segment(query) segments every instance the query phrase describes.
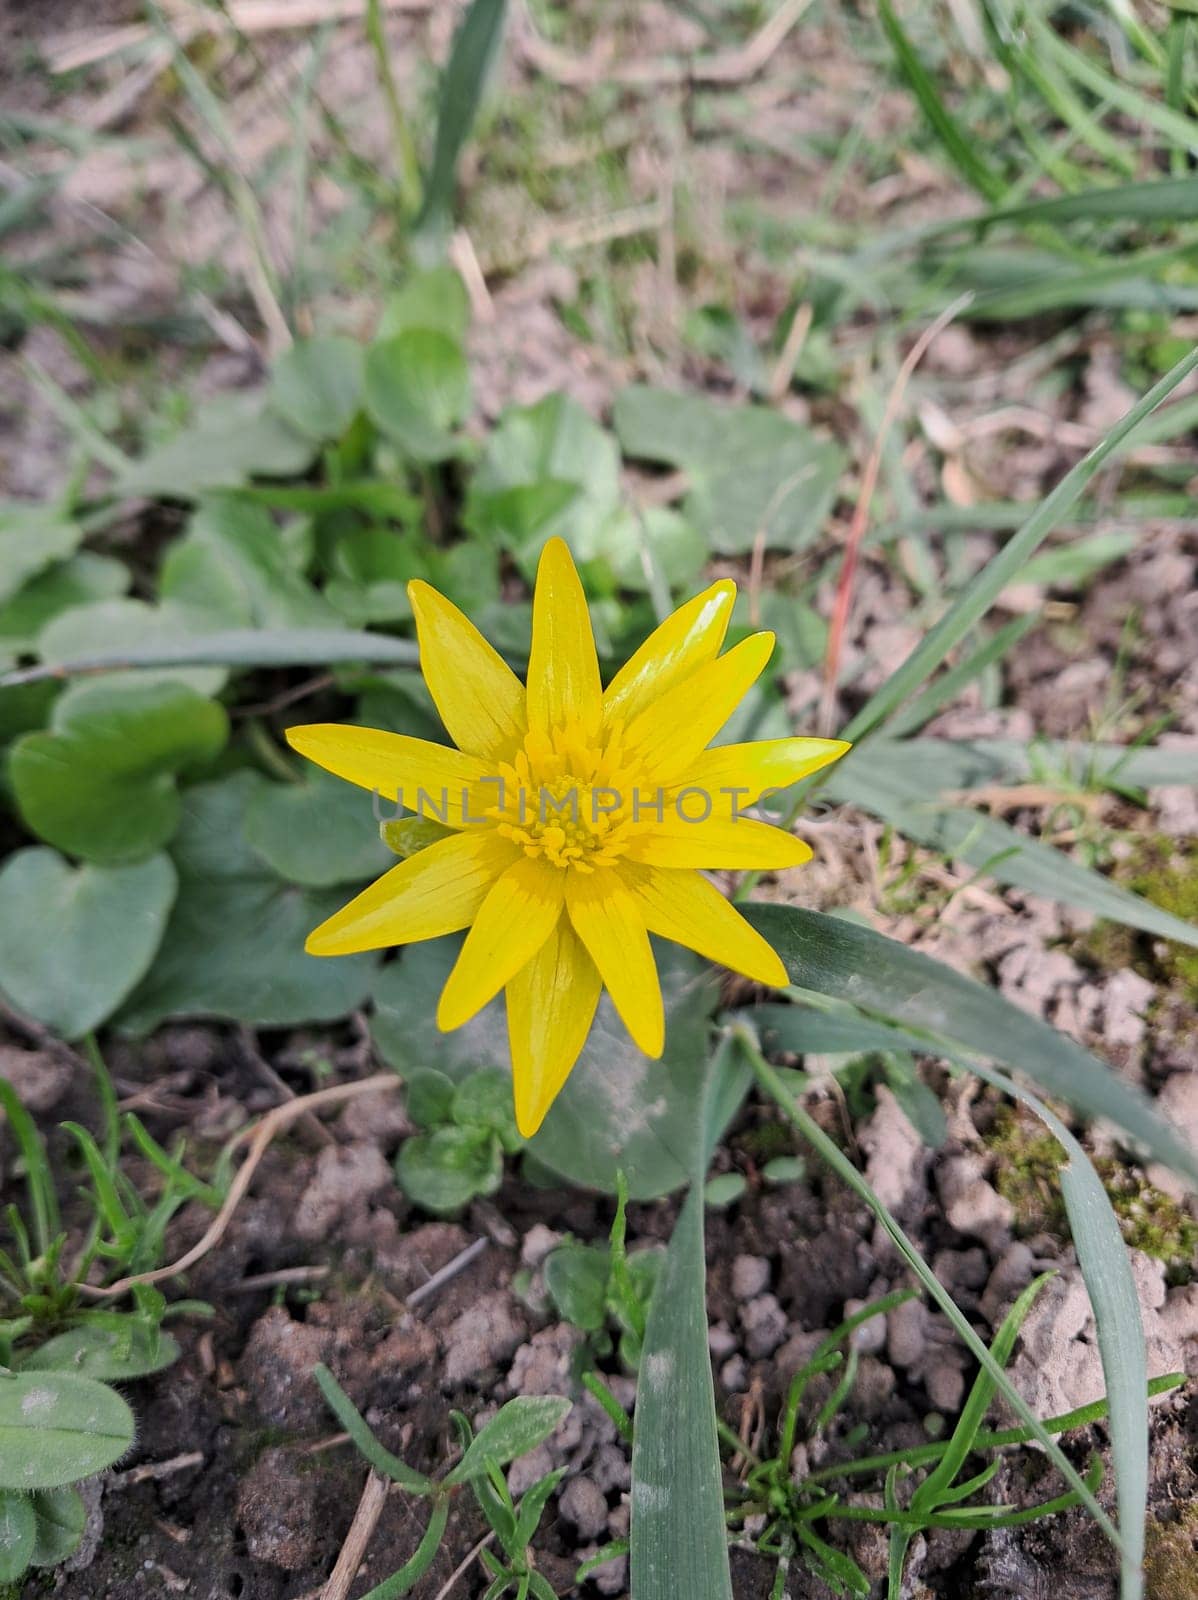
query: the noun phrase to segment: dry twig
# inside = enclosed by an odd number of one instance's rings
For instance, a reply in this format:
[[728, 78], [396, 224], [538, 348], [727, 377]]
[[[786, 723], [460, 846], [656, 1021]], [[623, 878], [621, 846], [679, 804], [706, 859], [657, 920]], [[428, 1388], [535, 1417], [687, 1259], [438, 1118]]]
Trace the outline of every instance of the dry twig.
[[374, 1533], [391, 1485], [372, 1469], [367, 1476], [355, 1515], [331, 1575], [320, 1593], [322, 1600], [345, 1600], [364, 1557], [367, 1548]]

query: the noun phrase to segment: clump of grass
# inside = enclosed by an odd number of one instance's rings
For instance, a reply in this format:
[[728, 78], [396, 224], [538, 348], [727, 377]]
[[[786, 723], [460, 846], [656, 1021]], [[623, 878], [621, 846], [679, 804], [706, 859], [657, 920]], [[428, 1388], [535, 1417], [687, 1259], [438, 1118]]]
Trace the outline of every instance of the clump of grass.
[[[1014, 1208], [1016, 1232], [1023, 1236], [1065, 1230], [1067, 1219], [1058, 1179], [1062, 1153], [1056, 1140], [1014, 1109], [1004, 1106], [999, 1110], [987, 1141], [996, 1158], [995, 1186]], [[1094, 1161], [1128, 1246], [1167, 1264], [1172, 1282], [1188, 1282], [1192, 1275], [1191, 1263], [1198, 1249], [1198, 1224], [1177, 1202], [1145, 1180], [1139, 1171], [1109, 1157]]]

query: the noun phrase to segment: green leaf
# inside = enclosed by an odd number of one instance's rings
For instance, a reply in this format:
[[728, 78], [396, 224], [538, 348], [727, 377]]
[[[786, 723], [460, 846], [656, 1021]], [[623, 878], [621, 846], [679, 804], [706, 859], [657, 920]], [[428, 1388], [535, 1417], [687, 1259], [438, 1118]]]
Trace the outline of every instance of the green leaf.
[[502, 1000], [492, 1001], [481, 1013], [459, 1028], [444, 1034], [436, 1027], [430, 998], [440, 992], [461, 949], [462, 937], [455, 935], [412, 945], [379, 972], [371, 989], [375, 1007], [370, 1029], [376, 1049], [386, 1063], [407, 1077], [422, 1068], [433, 1069], [458, 1082], [480, 1066], [510, 1067]]
[[129, 586], [130, 574], [124, 563], [113, 558], [84, 551], [43, 571], [0, 607], [0, 659], [31, 651], [40, 632], [56, 616], [67, 609], [121, 596]]
[[568, 1241], [552, 1251], [546, 1258], [543, 1268], [545, 1287], [561, 1316], [576, 1327], [586, 1332], [598, 1332], [604, 1328], [607, 1316], [607, 1297], [610, 1258], [607, 1246], [583, 1244], [577, 1241]]
[[17, 1007], [71, 1040], [94, 1030], [112, 1014], [148, 970], [161, 941], [176, 890], [176, 876], [169, 858], [162, 853], [135, 865], [109, 868], [86, 865], [75, 869], [51, 849], [29, 848], [12, 855], [0, 873], [0, 987]]
[[317, 446], [264, 406], [262, 395], [234, 393], [205, 402], [176, 436], [154, 448], [114, 480], [113, 492], [122, 497], [145, 497], [187, 502], [213, 490], [238, 487], [254, 476], [289, 478], [302, 475], [311, 464]]
[[498, 1136], [485, 1128], [448, 1126], [405, 1139], [396, 1160], [396, 1175], [401, 1188], [412, 1202], [435, 1215], [452, 1215], [458, 1213], [474, 1198], [494, 1194], [501, 1185], [503, 1173], [503, 1151]]
[[[691, 1103], [692, 1127], [678, 1144], [678, 1159], [686, 1165], [692, 1186], [675, 1227], [649, 1311], [640, 1363], [633, 1442], [630, 1548], [632, 1589], [638, 1600], [732, 1600], [707, 1322], [703, 1192], [707, 1145], [702, 1089]], [[728, 1051], [722, 1049], [707, 1070], [706, 1081], [715, 1086]], [[719, 1115], [705, 1119], [707, 1136], [717, 1130]], [[704, 1082], [698, 1055], [692, 1061], [692, 1076]]]
[[1077, 1256], [1093, 1311], [1106, 1387], [1121, 1536], [1124, 1546], [1121, 1564], [1121, 1600], [1138, 1600], [1144, 1591], [1142, 1567], [1149, 1478], [1149, 1436], [1147, 1359], [1139, 1298], [1127, 1249], [1111, 1201], [1086, 1151], [1055, 1114], [1037, 1098], [999, 1072], [984, 1073], [987, 1080], [1026, 1103], [1044, 1122], [1069, 1157], [1060, 1170], [1061, 1186]]
[[[91, 616], [88, 631], [96, 641], [86, 654], [66, 646], [67, 625], [53, 636], [55, 648], [66, 647], [62, 657], [46, 652], [46, 634], [38, 642], [49, 665], [0, 676], [0, 689], [66, 676], [105, 672], [107, 682], [165, 679], [187, 682], [199, 692], [217, 693], [228, 674], [213, 667], [248, 667], [327, 666], [349, 662], [412, 667], [419, 661], [416, 643], [379, 634], [327, 629], [292, 630], [216, 629], [194, 626], [200, 615], [187, 608], [162, 606], [155, 615], [153, 636], [125, 645], [113, 641], [121, 636], [120, 619], [114, 612], [97, 629]], [[189, 622], [200, 637], [181, 640], [171, 626], [173, 621]], [[64, 619], [110, 609], [99, 605], [64, 614]], [[111, 603], [137, 608], [140, 601]]]
[[287, 784], [262, 781], [251, 795], [245, 819], [246, 840], [281, 879], [307, 887], [324, 888], [357, 883], [379, 875], [395, 862], [380, 836], [368, 793], [313, 768], [300, 783]]
[[[747, 1192], [748, 1184], [744, 1175], [738, 1172], [729, 1172], [715, 1176], [706, 1182], [704, 1190], [704, 1204], [714, 1209], [723, 1209], [740, 1199]], [[765, 1168], [763, 1174], [768, 1175]], [[773, 1163], [767, 1163], [767, 1167]]]
[[363, 390], [363, 349], [355, 340], [340, 336], [326, 336], [297, 342], [276, 360], [270, 380], [270, 405], [298, 432], [317, 441], [336, 441], [345, 433], [360, 408]]
[[925, 956], [854, 922], [792, 906], [746, 905], [741, 910], [778, 952], [797, 986], [849, 1002], [900, 1023], [911, 1038], [916, 1030], [926, 1038], [928, 1054], [945, 1053], [959, 1060], [961, 1051], [1007, 1064], [1038, 1082], [1048, 1093], [1066, 1100], [1085, 1116], [1108, 1118], [1157, 1159], [1198, 1182], [1198, 1155], [1159, 1117], [1146, 1098], [1081, 1046], [982, 985]]
[[452, 338], [434, 329], [412, 328], [392, 338], [372, 345], [367, 352], [365, 368], [365, 400], [368, 413], [379, 428], [398, 443], [407, 454], [419, 461], [440, 461], [453, 455], [458, 448], [452, 432], [465, 418], [471, 406], [470, 372], [460, 346]]
[[12, 1492], [0, 1492], [0, 1582], [13, 1583], [20, 1579], [32, 1562], [36, 1542], [37, 1524], [32, 1498]]
[[571, 1409], [571, 1401], [566, 1397], [543, 1395], [518, 1397], [507, 1402], [476, 1436], [466, 1450], [461, 1460], [444, 1478], [444, 1486], [451, 1487], [485, 1476], [489, 1462], [501, 1467], [535, 1449], [553, 1433]]
[[419, 1069], [411, 1073], [406, 1082], [406, 1110], [410, 1120], [420, 1128], [429, 1130], [451, 1123], [455, 1088], [453, 1081], [443, 1073], [430, 1069]]
[[[35, 648], [48, 669], [70, 673], [76, 663], [113, 665], [108, 683], [166, 681], [181, 683], [201, 694], [216, 694], [223, 688], [228, 674], [210, 663], [221, 658], [211, 654], [207, 639], [220, 624], [211, 613], [168, 600], [154, 606], [140, 600], [121, 598], [70, 608], [54, 616], [38, 635]], [[146, 663], [137, 673], [118, 670], [141, 662]]]
[[433, 329], [446, 335], [460, 345], [465, 342], [470, 323], [470, 304], [468, 294], [459, 273], [444, 265], [412, 272], [386, 302], [376, 335], [376, 340], [385, 341], [411, 328]]
[[74, 554], [83, 537], [83, 530], [64, 513], [52, 506], [7, 502], [0, 505], [0, 601], [6, 601], [17, 594], [29, 580]]
[[154, 968], [130, 998], [118, 1020], [125, 1032], [147, 1033], [167, 1016], [232, 1016], [255, 1026], [289, 1026], [338, 1018], [362, 1006], [378, 960], [371, 954], [321, 960], [303, 951], [305, 935], [344, 901], [344, 893], [304, 890], [283, 882], [245, 837], [244, 818], [263, 778], [243, 771], [221, 781], [189, 789], [183, 798], [183, 823], [172, 852], [179, 875], [179, 891]]
[[87, 1521], [87, 1511], [81, 1496], [73, 1487], [36, 1491], [31, 1498], [36, 1520], [36, 1539], [32, 1562], [36, 1567], [50, 1567], [58, 1565], [72, 1554], [81, 1542]]
[[122, 1382], [163, 1370], [179, 1358], [180, 1346], [170, 1334], [155, 1328], [151, 1336], [139, 1318], [124, 1317], [124, 1327], [85, 1323], [44, 1342], [19, 1364], [22, 1371], [55, 1371], [76, 1372], [102, 1381]]
[[144, 860], [172, 838], [181, 817], [175, 779], [181, 771], [211, 761], [223, 747], [229, 731], [224, 708], [177, 683], [79, 685], [56, 703], [49, 732], [24, 735], [12, 748], [10, 774], [21, 817], [32, 831], [55, 846], [103, 866]]
[[183, 537], [172, 546], [161, 567], [160, 592], [164, 602], [190, 606], [225, 625], [251, 625], [270, 630], [292, 628], [328, 628], [339, 620], [330, 605], [292, 566], [279, 530], [265, 507], [229, 496], [213, 496], [200, 502]]
[[484, 1068], [470, 1074], [455, 1091], [451, 1109], [451, 1119], [457, 1126], [483, 1128], [497, 1135], [504, 1150], [511, 1154], [520, 1148], [522, 1142], [516, 1128], [510, 1074], [499, 1068]]
[[1146, 787], [1198, 784], [1198, 749], [1177, 749], [1045, 740], [1028, 742], [1011, 740], [952, 741], [926, 737], [899, 741], [879, 738], [870, 744], [870, 760], [879, 772], [908, 784], [921, 776], [930, 792], [1037, 781], [1067, 789], [1071, 786], [1088, 789], [1116, 782], [1123, 786]]
[[577, 559], [584, 564], [601, 556], [605, 529], [620, 510], [620, 462], [615, 440], [571, 397], [557, 392], [530, 406], [506, 408], [490, 437], [483, 458], [471, 482], [464, 515], [469, 527], [497, 538], [510, 551], [527, 577], [533, 575], [543, 544], [553, 535], [566, 537]]
[[745, 553], [761, 535], [769, 546], [799, 550], [819, 536], [830, 512], [845, 459], [841, 448], [769, 408], [751, 405], [729, 406], [701, 396], [635, 385], [616, 395], [613, 420], [623, 449], [631, 457], [666, 463], [687, 473], [690, 486], [683, 510], [688, 520], [718, 553]]
[[0, 1374], [0, 1488], [30, 1491], [72, 1484], [111, 1465], [131, 1446], [135, 1433], [134, 1417], [126, 1402], [113, 1390], [91, 1378], [60, 1373]]
[[829, 775], [825, 792], [839, 802], [855, 805], [887, 822], [918, 843], [964, 861], [1002, 882], [1184, 944], [1198, 945], [1198, 929], [1047, 844], [1023, 834], [999, 818], [975, 810], [937, 802], [930, 793], [926, 775], [904, 781], [884, 771], [873, 760], [875, 746], [871, 744], [859, 755], [851, 755]]
[[506, 8], [505, 0], [473, 0], [456, 32], [438, 93], [438, 115], [432, 163], [425, 182], [423, 208], [416, 224], [417, 231], [438, 232], [446, 227], [452, 214], [458, 162], [477, 115], [492, 62], [500, 45]]

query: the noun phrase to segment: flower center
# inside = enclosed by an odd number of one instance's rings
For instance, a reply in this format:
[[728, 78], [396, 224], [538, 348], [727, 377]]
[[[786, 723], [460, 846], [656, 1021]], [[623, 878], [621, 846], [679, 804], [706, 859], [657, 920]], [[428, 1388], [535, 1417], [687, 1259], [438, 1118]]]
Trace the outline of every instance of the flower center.
[[548, 733], [530, 730], [512, 763], [501, 763], [495, 784], [498, 802], [488, 810], [502, 835], [518, 843], [529, 857], [544, 857], [551, 865], [589, 872], [615, 863], [626, 847], [638, 804], [633, 775], [620, 758], [617, 736], [602, 747], [596, 744], [578, 727], [567, 726]]

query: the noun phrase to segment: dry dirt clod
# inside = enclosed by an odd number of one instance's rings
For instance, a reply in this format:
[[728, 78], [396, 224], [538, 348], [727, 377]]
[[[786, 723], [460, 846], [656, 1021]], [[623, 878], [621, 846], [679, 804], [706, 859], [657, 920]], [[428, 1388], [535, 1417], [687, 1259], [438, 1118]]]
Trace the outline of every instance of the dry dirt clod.
[[289, 1572], [301, 1571], [312, 1562], [321, 1541], [322, 1523], [319, 1512], [323, 1486], [321, 1473], [313, 1471], [311, 1459], [287, 1448], [274, 1447], [264, 1450], [241, 1482], [236, 1511], [251, 1556]]
[[254, 1325], [238, 1365], [238, 1376], [249, 1392], [263, 1421], [296, 1433], [313, 1429], [326, 1420], [329, 1413], [311, 1374], [318, 1363], [327, 1361], [334, 1347], [334, 1330], [295, 1322], [284, 1307], [276, 1306], [267, 1311]]
[[458, 1317], [443, 1334], [445, 1355], [444, 1385], [450, 1387], [466, 1382], [477, 1383], [488, 1371], [503, 1363], [515, 1353], [525, 1335], [526, 1329], [517, 1304], [506, 1290], [498, 1290], [484, 1295]]
[[558, 1507], [562, 1516], [573, 1525], [581, 1541], [595, 1540], [606, 1530], [608, 1511], [605, 1495], [591, 1478], [585, 1475], [580, 1475], [566, 1481], [558, 1497]]
[[731, 1289], [734, 1299], [740, 1302], [751, 1301], [767, 1289], [770, 1277], [770, 1266], [766, 1257], [741, 1254], [733, 1260], [731, 1275]]
[[42, 1115], [54, 1109], [66, 1093], [75, 1075], [68, 1061], [43, 1051], [3, 1046], [0, 1050], [0, 1076], [10, 1082], [19, 1100], [31, 1114]]
[[333, 1226], [350, 1212], [364, 1209], [369, 1197], [393, 1183], [391, 1169], [375, 1143], [357, 1142], [346, 1146], [330, 1145], [321, 1150], [316, 1161], [314, 1175], [302, 1194], [292, 1221], [292, 1230], [302, 1240], [313, 1242], [326, 1238]]
[[772, 1354], [785, 1340], [789, 1328], [786, 1315], [774, 1294], [762, 1294], [742, 1306], [739, 1315], [744, 1334], [745, 1347], [751, 1359], [761, 1359]]

